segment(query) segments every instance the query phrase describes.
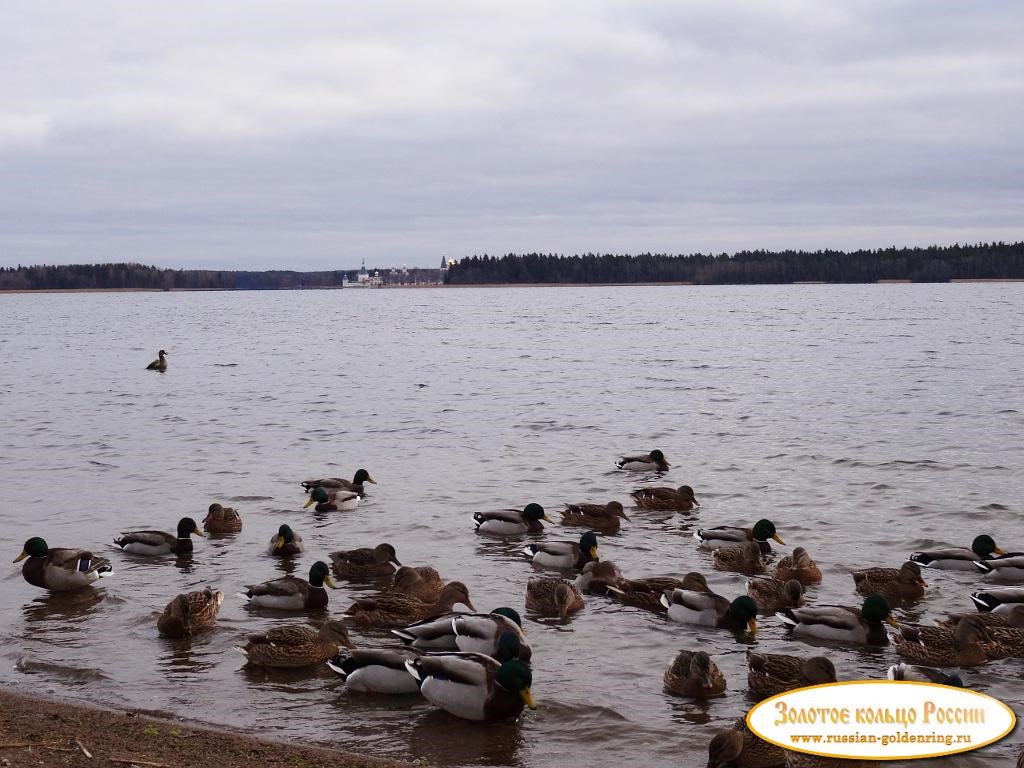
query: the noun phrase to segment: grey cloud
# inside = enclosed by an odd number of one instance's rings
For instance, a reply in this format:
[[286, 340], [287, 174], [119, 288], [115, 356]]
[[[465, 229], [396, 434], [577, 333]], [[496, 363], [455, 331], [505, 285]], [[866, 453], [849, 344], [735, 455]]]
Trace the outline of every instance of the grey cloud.
[[367, 262], [432, 266], [440, 256], [515, 251], [721, 251], [761, 247], [861, 247], [1020, 238], [1024, 60], [1018, 41], [1024, 7], [1008, 2], [968, 6], [950, 2], [827, 3], [787, 2], [438, 4], [234, 3], [164, 5], [108, 2], [16, 7], [0, 35], [0, 264], [130, 259], [167, 266], [237, 268], [344, 268]]

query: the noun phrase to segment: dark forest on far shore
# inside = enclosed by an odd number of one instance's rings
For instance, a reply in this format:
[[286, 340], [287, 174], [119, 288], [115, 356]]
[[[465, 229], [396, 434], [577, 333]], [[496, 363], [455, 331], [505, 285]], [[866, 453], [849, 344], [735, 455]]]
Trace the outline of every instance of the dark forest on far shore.
[[[881, 281], [946, 282], [951, 280], [1024, 279], [1024, 242], [848, 251], [742, 251], [734, 254], [704, 255], [639, 254], [635, 255], [591, 254], [567, 256], [539, 253], [472, 256], [451, 263], [444, 276], [439, 269], [379, 270], [383, 285], [432, 284], [442, 281], [451, 285], [548, 283], [560, 284], [643, 283], [676, 282], [699, 284], [774, 284], [803, 282], [868, 283]], [[341, 287], [344, 278], [355, 281], [356, 270], [301, 272], [281, 270], [259, 271], [173, 270], [133, 263], [83, 265], [49, 265], [0, 268], [0, 290], [108, 289], [179, 290], [260, 290]]]
[[574, 284], [683, 282], [697, 284], [775, 284], [800, 282], [861, 283], [894, 280], [908, 280], [914, 282], [946, 282], [956, 279], [1024, 279], [1024, 242], [1008, 244], [1000, 243], [850, 251], [743, 251], [732, 254], [683, 256], [664, 254], [619, 255], [593, 254], [566, 256], [547, 254], [511, 254], [498, 257], [476, 256], [463, 259], [449, 269], [446, 282], [455, 285], [489, 284], [564, 283]]

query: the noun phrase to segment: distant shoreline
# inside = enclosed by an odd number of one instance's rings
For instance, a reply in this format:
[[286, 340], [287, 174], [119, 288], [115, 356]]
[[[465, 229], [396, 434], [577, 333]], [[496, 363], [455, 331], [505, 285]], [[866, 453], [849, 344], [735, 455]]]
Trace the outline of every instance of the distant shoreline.
[[378, 288], [344, 289], [340, 286], [315, 286], [288, 288], [260, 289], [206, 288], [174, 288], [170, 289], [136, 288], [4, 289], [0, 289], [0, 295], [35, 294], [120, 293], [171, 293], [204, 292], [241, 293], [303, 291], [329, 291], [356, 290], [361, 293], [383, 290], [425, 289], [438, 288], [448, 289], [495, 288], [583, 287], [587, 288], [616, 287], [692, 286], [699, 287], [750, 286], [807, 285], [937, 285], [953, 283], [1024, 283], [1024, 278], [954, 278], [945, 283], [894, 279], [877, 281], [869, 283], [853, 282], [848, 283], [817, 281], [797, 281], [789, 283], [722, 283], [700, 284], [684, 281], [644, 282], [572, 283], [490, 283], [468, 284], [424, 284], [385, 286]]

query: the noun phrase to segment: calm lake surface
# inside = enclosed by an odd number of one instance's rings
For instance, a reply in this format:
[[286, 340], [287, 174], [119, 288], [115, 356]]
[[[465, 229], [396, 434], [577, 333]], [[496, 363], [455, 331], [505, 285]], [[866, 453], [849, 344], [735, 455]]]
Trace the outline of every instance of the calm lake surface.
[[[747, 711], [745, 645], [728, 632], [682, 626], [594, 596], [568, 625], [524, 621], [534, 650], [534, 695], [540, 706], [517, 722], [483, 726], [454, 719], [418, 698], [350, 696], [328, 669], [270, 673], [245, 669], [234, 647], [251, 631], [307, 617], [249, 611], [235, 594], [286, 569], [263, 553], [279, 524], [289, 522], [305, 539], [307, 551], [294, 565], [300, 575], [330, 551], [391, 542], [404, 564], [433, 564], [446, 578], [464, 581], [477, 608], [523, 607], [525, 584], [535, 568], [519, 554], [524, 540], [493, 540], [474, 533], [473, 512], [537, 502], [555, 513], [563, 502], [621, 500], [642, 484], [693, 485], [703, 506], [693, 515], [634, 511], [619, 535], [602, 537], [602, 556], [633, 576], [703, 571], [716, 591], [733, 598], [746, 578], [716, 571], [691, 536], [697, 527], [772, 519], [788, 546], [805, 545], [826, 574], [811, 602], [860, 604], [848, 572], [861, 566], [898, 566], [909, 552], [936, 544], [966, 545], [983, 532], [1009, 550], [1023, 550], [1024, 284], [453, 289], [236, 293], [0, 295], [0, 527], [8, 564], [0, 577], [0, 685], [114, 706], [163, 711], [279, 737], [452, 766], [704, 765], [711, 735]], [[89, 546], [111, 558], [116, 570], [91, 597], [51, 597], [26, 583], [11, 560], [33, 534], [56, 546]], [[108, 546], [121, 530], [173, 527], [184, 514], [201, 520], [213, 500], [239, 508], [245, 528], [237, 537], [197, 541], [192, 560], [135, 558]], [[227, 594], [215, 631], [178, 643], [157, 637], [155, 618], [175, 593], [213, 584]], [[679, 649], [708, 649], [730, 681], [726, 696], [701, 703], [662, 693], [662, 670]], [[351, 474], [364, 466], [379, 483], [357, 511], [321, 515], [303, 511], [302, 478]], [[971, 607], [968, 594], [981, 580], [969, 573], [926, 573], [930, 593], [898, 618], [922, 622]], [[966, 671], [967, 684], [1022, 710], [1024, 661], [1013, 659]], [[828, 647], [841, 679], [883, 677], [895, 651]], [[662, 479], [613, 470], [617, 455], [661, 448], [674, 466]], [[1022, 738], [1014, 735], [982, 752], [931, 762], [961, 766], [1008, 766]], [[787, 637], [776, 618], [762, 618], [758, 649], [812, 655], [818, 648]], [[330, 612], [337, 615], [370, 586], [342, 583], [330, 595]], [[161, 347], [169, 352], [165, 375], [143, 370]], [[580, 529], [548, 527], [551, 539], [578, 539]], [[355, 630], [356, 643], [380, 643], [387, 635]]]

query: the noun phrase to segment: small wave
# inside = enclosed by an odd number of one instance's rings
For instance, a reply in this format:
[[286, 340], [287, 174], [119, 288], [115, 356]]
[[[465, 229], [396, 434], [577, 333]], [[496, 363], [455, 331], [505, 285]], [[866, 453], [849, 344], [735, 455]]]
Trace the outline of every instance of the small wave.
[[1008, 511], [1011, 507], [998, 503], [991, 503], [980, 507], [977, 509], [984, 511]]
[[88, 667], [70, 667], [50, 662], [37, 661], [22, 657], [14, 664], [14, 669], [23, 674], [35, 674], [52, 675], [62, 679], [73, 685], [85, 685], [100, 680], [109, 680], [110, 678], [100, 670]]

